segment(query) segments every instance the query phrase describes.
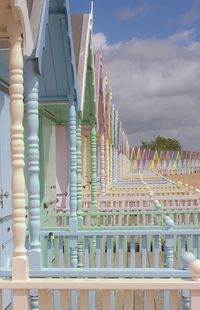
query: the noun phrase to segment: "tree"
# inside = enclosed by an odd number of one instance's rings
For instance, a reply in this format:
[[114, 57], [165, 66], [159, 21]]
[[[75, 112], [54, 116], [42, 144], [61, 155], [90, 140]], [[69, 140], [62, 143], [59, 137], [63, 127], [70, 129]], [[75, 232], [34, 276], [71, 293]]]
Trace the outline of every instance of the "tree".
[[142, 141], [141, 148], [149, 149], [154, 151], [157, 150], [162, 151], [160, 150], [167, 151], [176, 151], [181, 150], [181, 145], [179, 141], [173, 138], [166, 138], [159, 135], [158, 135], [156, 139], [149, 142], [145, 141]]

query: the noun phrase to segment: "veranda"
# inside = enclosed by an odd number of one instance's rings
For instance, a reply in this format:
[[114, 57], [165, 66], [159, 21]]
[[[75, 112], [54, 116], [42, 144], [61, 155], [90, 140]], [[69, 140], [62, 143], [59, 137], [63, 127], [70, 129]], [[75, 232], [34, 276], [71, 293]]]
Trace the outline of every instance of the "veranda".
[[[5, 309], [11, 302], [13, 310], [30, 309], [107, 309], [155, 309], [159, 305], [165, 309], [198, 309], [200, 298], [199, 226], [194, 227], [199, 221], [198, 205], [199, 201], [199, 191], [173, 183], [150, 172], [136, 175], [132, 170], [131, 159], [131, 151], [116, 108], [112, 103], [112, 98], [107, 79], [102, 73], [102, 55], [97, 56], [94, 63], [91, 41], [93, 11], [81, 17], [83, 27], [79, 28], [80, 18], [70, 18], [68, 1], [28, 1], [0, 0], [0, 39], [1, 105], [2, 109], [1, 116], [1, 169], [2, 173], [1, 212], [1, 253], [0, 308]], [[13, 188], [7, 194], [5, 181], [10, 177]], [[4, 132], [11, 141], [11, 151], [5, 141]], [[24, 128], [27, 154], [24, 159]], [[13, 252], [10, 266], [8, 261], [13, 243]], [[76, 49], [78, 36], [80, 40], [80, 50]], [[26, 214], [28, 218], [28, 231], [26, 227]], [[7, 131], [11, 127], [11, 138]], [[24, 112], [24, 92], [25, 94], [25, 115]], [[42, 227], [40, 229], [40, 210]], [[9, 69], [6, 63], [9, 57]], [[12, 169], [7, 168], [12, 162]], [[62, 50], [59, 44], [65, 45]], [[24, 173], [25, 160], [27, 165]]]

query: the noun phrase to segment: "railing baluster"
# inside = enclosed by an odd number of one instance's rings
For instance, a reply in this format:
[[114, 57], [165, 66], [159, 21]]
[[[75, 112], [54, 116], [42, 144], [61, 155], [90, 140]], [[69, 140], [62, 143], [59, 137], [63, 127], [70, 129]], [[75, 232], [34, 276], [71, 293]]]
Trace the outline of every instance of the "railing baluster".
[[49, 236], [47, 240], [47, 267], [52, 267], [52, 237], [50, 233]]
[[86, 236], [84, 242], [85, 240], [84, 245], [84, 262], [85, 268], [89, 268], [89, 238], [90, 237]]
[[160, 240], [158, 239], [160, 239], [159, 235], [155, 235], [152, 239], [153, 245], [152, 245], [153, 261], [153, 267], [159, 267], [159, 259], [160, 253], [159, 249], [160, 245]]
[[124, 236], [121, 236], [121, 234], [118, 238], [119, 247], [118, 252], [119, 250], [118, 264], [119, 268], [123, 268], [124, 264], [124, 257], [123, 246]]
[[96, 302], [95, 300], [96, 292], [93, 290], [89, 290], [88, 295], [88, 301], [89, 299], [88, 304], [88, 310], [92, 310], [96, 309], [96, 304], [95, 306]]
[[111, 268], [112, 266], [112, 236], [108, 236], [107, 239], [107, 268]]
[[63, 236], [59, 236], [59, 240], [58, 249], [59, 247], [58, 251], [59, 257], [58, 256], [59, 262], [59, 266], [60, 268], [64, 267], [64, 259], [63, 246], [64, 248], [63, 240]]
[[101, 236], [97, 236], [96, 239], [96, 267], [99, 268], [103, 266], [101, 266], [102, 260], [102, 248], [101, 246], [102, 242], [102, 238]]
[[141, 237], [142, 239], [142, 266], [143, 268], [147, 266], [147, 236], [142, 235]]
[[57, 310], [60, 309], [61, 306], [60, 301], [60, 291], [58, 290], [54, 290], [53, 293], [53, 310]]
[[130, 238], [130, 267], [133, 268], [135, 267], [135, 237], [133, 234]]
[[78, 291], [74, 289], [70, 291], [71, 295], [70, 293], [71, 296], [70, 303], [70, 310], [78, 310]]

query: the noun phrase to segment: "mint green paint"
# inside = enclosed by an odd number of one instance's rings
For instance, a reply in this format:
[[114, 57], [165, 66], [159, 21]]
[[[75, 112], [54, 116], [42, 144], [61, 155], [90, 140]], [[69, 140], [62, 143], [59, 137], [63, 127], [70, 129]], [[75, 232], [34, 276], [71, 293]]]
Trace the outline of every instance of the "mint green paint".
[[[82, 155], [81, 157], [82, 149], [82, 138], [81, 121], [81, 117], [79, 112], [77, 115], [77, 120], [76, 137], [77, 157], [77, 211], [78, 223], [78, 227], [81, 228], [83, 227], [82, 204], [82, 195], [83, 197], [82, 190]], [[83, 238], [80, 237], [78, 240], [78, 267], [83, 267]]]
[[[97, 187], [96, 182], [97, 178], [96, 169], [96, 128], [95, 124], [93, 124], [91, 130], [91, 208], [93, 213], [96, 213], [97, 211]], [[95, 220], [96, 214], [95, 216], [92, 220], [93, 223]]]
[[[42, 226], [45, 226], [46, 215], [50, 215], [53, 214], [53, 209], [56, 205], [56, 154], [55, 131], [55, 122], [40, 112], [40, 126], [39, 130], [40, 150], [40, 179], [41, 187], [40, 191], [41, 203], [41, 218]], [[44, 208], [45, 203], [49, 208]]]

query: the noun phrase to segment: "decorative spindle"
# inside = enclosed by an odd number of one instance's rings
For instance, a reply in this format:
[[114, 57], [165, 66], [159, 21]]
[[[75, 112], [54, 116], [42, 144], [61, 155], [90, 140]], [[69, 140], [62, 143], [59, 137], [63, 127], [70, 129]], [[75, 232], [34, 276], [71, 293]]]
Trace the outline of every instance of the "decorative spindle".
[[[92, 124], [91, 133], [91, 207], [93, 215], [95, 212], [96, 214], [97, 208], [97, 189], [96, 182], [97, 178], [96, 171], [96, 129], [95, 124]], [[95, 217], [92, 216], [92, 220], [93, 224], [95, 224], [94, 221], [95, 221]]]
[[106, 189], [105, 178], [105, 144], [104, 133], [101, 134], [100, 147], [100, 172], [101, 170], [100, 177], [101, 193], [104, 194], [105, 194]]
[[77, 209], [78, 217], [81, 217], [82, 219], [82, 212], [81, 214], [82, 208], [82, 143], [81, 124], [81, 119], [79, 114], [77, 117], [76, 140], [77, 154]]
[[109, 171], [110, 173], [109, 162], [110, 164], [109, 153], [109, 143], [107, 138], [106, 140], [106, 180], [107, 188], [109, 191], [110, 186]]
[[9, 80], [10, 84], [9, 88], [10, 96], [11, 129], [11, 143], [12, 165], [12, 199], [13, 221], [13, 239], [14, 243], [12, 265], [12, 278], [15, 280], [22, 280], [28, 278], [28, 259], [27, 259], [25, 246], [26, 230], [25, 189], [24, 166], [25, 166], [24, 159], [24, 130], [22, 122], [23, 122], [24, 109], [23, 100], [23, 67], [22, 44], [22, 30], [19, 23], [15, 22], [15, 24], [11, 17], [7, 25], [7, 29], [10, 36], [10, 46], [9, 69]]
[[[165, 248], [165, 258], [166, 262], [165, 263], [167, 268], [173, 268], [174, 256], [173, 252], [174, 246], [174, 237], [171, 233], [170, 235], [166, 235]], [[165, 217], [165, 228], [167, 231], [171, 231], [173, 229], [174, 225], [174, 224], [173, 220], [169, 217]]]
[[[69, 104], [69, 128], [68, 132], [69, 136], [69, 142], [70, 164], [70, 210], [69, 227], [70, 231], [72, 231], [76, 232], [78, 227], [77, 222], [77, 177], [76, 173], [77, 163], [76, 140], [76, 116], [75, 103], [72, 99]], [[76, 268], [78, 263], [77, 242], [77, 237], [74, 237], [70, 238], [70, 255], [71, 267]]]
[[[187, 270], [189, 269], [189, 265], [195, 260], [195, 257], [193, 253], [189, 252], [184, 252], [181, 257], [181, 258], [183, 265], [183, 270]], [[190, 308], [190, 292], [187, 290], [182, 290], [182, 296], [183, 310], [189, 310]]]
[[26, 94], [25, 92], [26, 112], [27, 134], [28, 156], [28, 170], [29, 174], [28, 181], [28, 194], [29, 216], [29, 242], [30, 246], [29, 255], [29, 262], [32, 269], [37, 269], [41, 268], [41, 257], [40, 234], [40, 194], [39, 171], [39, 143], [38, 132], [39, 128], [38, 109], [38, 76], [34, 69], [36, 63], [32, 60], [28, 60], [26, 64]]
[[69, 132], [68, 130], [69, 136], [69, 142], [70, 162], [70, 215], [69, 226], [71, 231], [76, 231], [77, 229], [77, 178], [76, 174], [77, 164], [76, 143], [76, 117], [75, 104], [72, 100], [69, 105]]
[[109, 183], [112, 188], [112, 180], [113, 182], [112, 177], [112, 145], [110, 142], [109, 147]]
[[[81, 118], [80, 114], [77, 114], [77, 120], [76, 137], [77, 157], [77, 208], [78, 224], [78, 228], [82, 228], [83, 226], [82, 206], [82, 155], [81, 157], [82, 149], [82, 139], [81, 122]], [[80, 237], [78, 239], [78, 267], [83, 267], [83, 239], [84, 238]]]

